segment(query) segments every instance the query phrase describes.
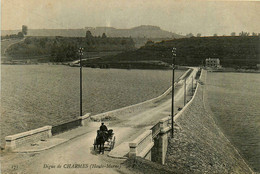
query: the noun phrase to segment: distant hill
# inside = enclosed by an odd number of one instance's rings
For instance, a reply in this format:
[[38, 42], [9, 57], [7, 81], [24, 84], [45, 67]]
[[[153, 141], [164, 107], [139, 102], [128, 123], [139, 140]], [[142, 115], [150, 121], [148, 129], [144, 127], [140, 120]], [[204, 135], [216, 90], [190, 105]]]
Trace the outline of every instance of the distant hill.
[[[86, 31], [89, 30], [92, 34], [94, 36], [100, 36], [104, 33], [109, 37], [122, 37], [143, 38], [180, 38], [185, 37], [168, 31], [166, 31], [161, 29], [160, 27], [147, 25], [142, 25], [140, 26], [128, 29], [118, 29], [111, 27], [95, 27], [97, 28], [90, 27], [86, 27], [83, 29], [28, 29], [28, 36], [54, 36], [75, 37], [83, 37], [86, 35]], [[2, 30], [2, 35], [5, 36], [3, 35], [17, 34], [19, 30]]]

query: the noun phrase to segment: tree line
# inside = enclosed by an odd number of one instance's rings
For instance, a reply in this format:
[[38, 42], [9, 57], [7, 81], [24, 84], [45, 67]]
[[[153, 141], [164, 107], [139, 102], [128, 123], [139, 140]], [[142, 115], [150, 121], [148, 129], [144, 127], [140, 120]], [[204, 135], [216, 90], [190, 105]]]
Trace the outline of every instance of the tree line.
[[[253, 33], [241, 31], [242, 32], [238, 33], [238, 35], [237, 34], [236, 32], [232, 32], [231, 31], [230, 36], [255, 36], [260, 36], [260, 33], [252, 32]], [[185, 35], [187, 36], [185, 37], [195, 37], [193, 33], [189, 33]], [[203, 35], [201, 33], [197, 33], [196, 37], [200, 37]], [[216, 37], [219, 35], [216, 33], [214, 33], [213, 36]], [[227, 35], [222, 35], [225, 36]]]
[[27, 36], [28, 28], [26, 25], [22, 25], [22, 31], [18, 32], [17, 34], [13, 34], [9, 35], [1, 36], [1, 40], [6, 39], [12, 39], [19, 38], [19, 39], [24, 37], [26, 34]]
[[58, 62], [67, 61], [78, 59], [78, 55], [77, 53], [79, 47], [83, 47], [85, 52], [96, 52], [127, 51], [135, 49], [134, 41], [130, 38], [120, 38], [108, 37], [104, 34], [98, 37], [94, 37], [89, 34], [88, 37], [63, 37], [59, 36], [53, 37], [26, 37], [24, 41], [13, 45], [6, 50], [6, 52], [9, 56], [16, 57], [23, 57], [42, 56], [46, 56], [50, 57], [50, 61]]

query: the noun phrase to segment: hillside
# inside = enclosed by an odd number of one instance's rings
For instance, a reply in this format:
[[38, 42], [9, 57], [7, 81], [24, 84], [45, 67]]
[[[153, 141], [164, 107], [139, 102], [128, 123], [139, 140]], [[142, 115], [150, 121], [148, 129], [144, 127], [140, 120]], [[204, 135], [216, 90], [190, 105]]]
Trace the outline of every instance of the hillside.
[[[90, 38], [82, 37], [27, 37], [24, 41], [11, 45], [6, 51], [6, 55], [14, 59], [27, 59], [36, 57], [45, 57], [51, 61], [60, 62], [65, 61], [69, 61], [74, 60], [79, 58], [77, 53], [79, 47], [83, 47], [85, 53], [88, 52], [97, 53], [97, 56], [101, 52], [114, 52], [119, 53], [117, 52], [127, 51], [135, 49], [133, 40], [130, 38], [107, 38], [95, 37], [91, 36]], [[83, 58], [89, 56], [89, 54], [84, 54]]]
[[241, 37], [237, 36], [232, 37], [230, 36], [226, 37], [222, 36], [220, 37], [197, 37], [177, 39], [165, 41], [158, 43], [151, 43], [147, 44], [136, 51], [132, 51], [119, 54], [115, 56], [108, 56], [101, 59], [93, 60], [91, 63], [121, 62], [130, 61], [134, 62], [139, 61], [145, 61], [149, 62], [160, 61], [170, 64], [172, 63], [172, 55], [171, 51], [173, 47], [177, 48], [176, 64], [181, 65], [197, 66], [204, 64], [205, 58], [219, 58], [221, 65], [225, 67], [244, 68], [256, 68], [256, 64], [260, 64], [260, 37], [254, 36]]
[[[89, 30], [93, 35], [94, 36], [100, 36], [104, 33], [109, 37], [122, 37], [143, 38], [179, 38], [183, 37], [183, 36], [170, 32], [161, 29], [160, 27], [147, 25], [143, 25], [141, 26], [140, 26], [128, 29], [118, 29], [111, 27], [87, 27], [83, 29], [28, 29], [28, 36], [53, 36], [74, 37], [83, 37], [86, 35], [86, 31]], [[2, 30], [2, 35], [5, 36], [3, 35], [17, 34], [18, 30]]]

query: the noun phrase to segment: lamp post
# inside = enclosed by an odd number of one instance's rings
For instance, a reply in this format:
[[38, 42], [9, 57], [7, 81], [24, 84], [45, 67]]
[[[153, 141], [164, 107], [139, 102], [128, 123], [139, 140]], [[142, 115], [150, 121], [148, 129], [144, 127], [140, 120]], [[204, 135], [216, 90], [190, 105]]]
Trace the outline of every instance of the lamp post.
[[82, 114], [82, 60], [83, 50], [84, 50], [81, 46], [78, 51], [80, 59], [80, 116], [84, 116]]
[[174, 131], [174, 78], [175, 62], [176, 53], [177, 49], [174, 47], [173, 46], [172, 53], [172, 100], [171, 113], [171, 117], [172, 115], [171, 120], [172, 118], [171, 123], [172, 131], [171, 134], [173, 139]]

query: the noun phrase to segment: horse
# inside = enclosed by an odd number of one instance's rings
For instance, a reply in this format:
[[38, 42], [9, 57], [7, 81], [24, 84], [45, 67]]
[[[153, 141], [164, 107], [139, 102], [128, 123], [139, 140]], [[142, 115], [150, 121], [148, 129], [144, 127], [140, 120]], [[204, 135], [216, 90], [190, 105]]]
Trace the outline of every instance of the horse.
[[95, 144], [97, 148], [99, 145], [99, 153], [101, 153], [101, 149], [103, 154], [104, 154], [104, 146], [106, 139], [106, 133], [102, 131], [99, 130], [97, 131], [96, 144]]

